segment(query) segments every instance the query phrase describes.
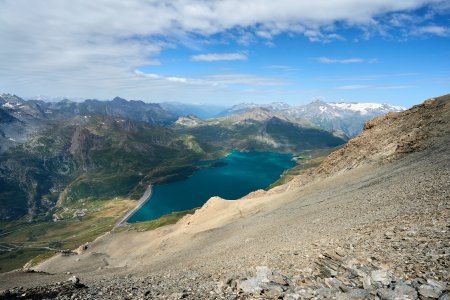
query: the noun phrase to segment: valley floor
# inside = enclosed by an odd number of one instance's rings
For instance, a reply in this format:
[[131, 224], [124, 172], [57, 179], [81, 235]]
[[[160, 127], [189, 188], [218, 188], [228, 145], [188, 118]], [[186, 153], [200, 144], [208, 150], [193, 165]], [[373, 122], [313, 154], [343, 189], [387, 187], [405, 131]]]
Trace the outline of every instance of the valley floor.
[[[108, 235], [94, 242], [84, 251], [77, 255], [55, 257], [38, 266], [36, 270], [46, 273], [16, 271], [0, 275], [0, 289], [9, 291], [2, 293], [3, 297], [12, 297], [24, 294], [68, 299], [105, 298], [133, 299], [146, 298], [230, 299], [247, 298], [256, 295], [265, 298], [305, 299], [335, 297], [342, 299], [395, 299], [396, 295], [410, 295], [410, 299], [449, 299], [450, 260], [450, 153], [444, 141], [441, 146], [414, 153], [396, 161], [382, 165], [367, 165], [298, 187], [282, 186], [261, 195], [256, 193], [234, 203], [212, 198], [196, 215], [186, 217], [176, 224], [148, 232], [125, 232]], [[67, 279], [75, 274], [81, 283], [67, 283]]]

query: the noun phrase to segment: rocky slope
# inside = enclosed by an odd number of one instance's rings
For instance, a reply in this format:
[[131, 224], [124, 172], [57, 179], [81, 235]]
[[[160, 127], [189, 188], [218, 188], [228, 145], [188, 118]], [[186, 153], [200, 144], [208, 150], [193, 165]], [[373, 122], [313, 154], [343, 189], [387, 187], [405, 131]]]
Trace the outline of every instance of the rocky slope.
[[147, 232], [125, 232], [108, 234], [79, 249], [72, 256], [57, 255], [36, 267], [37, 272], [16, 272], [0, 275], [0, 286], [3, 298], [109, 299], [113, 297], [123, 299], [396, 299], [449, 299], [450, 237], [449, 225], [450, 213], [450, 152], [448, 148], [450, 141], [450, 95], [430, 100], [403, 113], [393, 114], [367, 123], [365, 132], [337, 152], [330, 155], [320, 167], [301, 175], [289, 183], [266, 192], [258, 191], [234, 202], [212, 197], [203, 207], [174, 225]]

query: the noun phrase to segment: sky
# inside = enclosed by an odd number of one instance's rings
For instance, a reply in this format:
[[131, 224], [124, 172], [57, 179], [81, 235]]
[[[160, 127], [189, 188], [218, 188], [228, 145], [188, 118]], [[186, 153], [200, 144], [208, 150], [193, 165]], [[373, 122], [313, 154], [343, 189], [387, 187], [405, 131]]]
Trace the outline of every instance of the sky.
[[41, 1], [19, 0], [0, 0], [0, 93], [12, 93], [26, 98], [38, 96], [80, 98], [112, 99], [116, 96], [153, 102], [176, 101], [180, 102], [231, 105], [243, 102], [267, 103], [281, 101], [294, 105], [304, 104], [313, 100], [387, 103], [409, 107], [428, 98], [450, 93], [450, 1], [446, 0], [317, 0], [313, 1], [305, 0], [129, 0], [125, 1], [101, 0], [51, 0]]

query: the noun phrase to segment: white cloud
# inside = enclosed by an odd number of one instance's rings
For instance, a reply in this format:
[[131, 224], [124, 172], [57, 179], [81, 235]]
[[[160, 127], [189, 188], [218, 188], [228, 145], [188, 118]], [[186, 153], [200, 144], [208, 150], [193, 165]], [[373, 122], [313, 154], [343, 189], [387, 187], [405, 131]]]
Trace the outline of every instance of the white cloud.
[[189, 81], [185, 78], [181, 77], [166, 77], [166, 81], [167, 80], [171, 82], [182, 83], [186, 83]]
[[[334, 29], [335, 24], [343, 24], [347, 27], [367, 27], [376, 24], [377, 18], [390, 13], [406, 13], [432, 3], [437, 9], [449, 0], [373, 0], [369, 1], [351, 0], [318, 1], [300, 0], [266, 0], [252, 1], [230, 0], [133, 0], [121, 1], [99, 0], [52, 0], [40, 1], [18, 0], [0, 0], [0, 89], [26, 95], [45, 93], [50, 96], [69, 95], [88, 97], [108, 98], [117, 94], [130, 97], [147, 98], [149, 94], [164, 97], [177, 93], [182, 96], [182, 92], [176, 90], [177, 86], [189, 82], [180, 77], [152, 78], [136, 75], [132, 71], [142, 66], [160, 64], [158, 57], [162, 49], [175, 47], [181, 43], [195, 45], [198, 38], [207, 40], [214, 35], [227, 33], [243, 44], [250, 43], [258, 37], [266, 39], [271, 44], [270, 38], [282, 33], [306, 35], [311, 41], [329, 41], [343, 38]], [[240, 75], [232, 79], [223, 77], [219, 82], [236, 81], [258, 84], [272, 84], [277, 82], [272, 79], [251, 78]], [[199, 83], [193, 92], [213, 95], [217, 88], [207, 84], [201, 92]], [[447, 33], [436, 26], [420, 29], [429, 34], [441, 35]]]
[[209, 83], [205, 81], [200, 79], [191, 78], [175, 76], [164, 76], [156, 74], [150, 73], [145, 73], [139, 70], [135, 70], [134, 73], [140, 77], [148, 78], [148, 79], [164, 81], [175, 83], [190, 84], [206, 84]]
[[[319, 57], [315, 59], [317, 60], [317, 61], [324, 64], [333, 64], [337, 63], [341, 64], [360, 63], [366, 62], [366, 60], [359, 58], [353, 58], [341, 59], [337, 59], [325, 57]], [[372, 61], [374, 60], [369, 60]], [[369, 62], [368, 60], [367, 62]]]
[[306, 30], [302, 33], [312, 42], [322, 42], [327, 43], [336, 40], [345, 40], [345, 38], [338, 34], [334, 33], [324, 33], [319, 30], [314, 29], [316, 30]]
[[136, 70], [133, 72], [137, 75], [148, 78], [153, 79], [162, 79], [163, 77], [159, 75], [156, 74], [146, 73], [143, 72], [138, 70]]
[[292, 69], [292, 67], [285, 65], [268, 65], [263, 68], [272, 69], [277, 69], [281, 70]]
[[245, 54], [239, 53], [211, 53], [209, 54], [205, 54], [195, 55], [191, 57], [191, 60], [194, 61], [213, 62], [218, 61], [228, 61], [243, 60], [247, 60], [247, 56]]
[[418, 35], [430, 34], [433, 35], [441, 36], [445, 37], [446, 36], [450, 36], [450, 28], [441, 26], [431, 25], [429, 26], [419, 27], [413, 31], [413, 34]]
[[292, 67], [293, 66], [281, 65], [266, 65], [268, 66], [263, 66], [264, 69], [268, 69], [277, 71], [288, 72], [295, 72], [301, 70], [300, 68]]
[[259, 86], [279, 86], [287, 84], [287, 82], [283, 80], [276, 78], [258, 76], [250, 74], [235, 74], [231, 73], [219, 74], [212, 74], [200, 76], [192, 77], [165, 76], [149, 73], [145, 73], [139, 70], [135, 70], [134, 72], [137, 76], [146, 78], [154, 80], [166, 81], [170, 82], [187, 84], [194, 85], [205, 85], [219, 87], [225, 87], [233, 85], [250, 86], [256, 87]]

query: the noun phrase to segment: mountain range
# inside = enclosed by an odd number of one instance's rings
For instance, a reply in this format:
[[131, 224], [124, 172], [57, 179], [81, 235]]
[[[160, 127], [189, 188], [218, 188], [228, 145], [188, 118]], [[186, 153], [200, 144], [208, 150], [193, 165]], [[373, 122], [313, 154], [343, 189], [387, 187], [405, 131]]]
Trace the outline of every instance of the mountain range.
[[350, 138], [360, 133], [365, 122], [377, 116], [383, 115], [389, 112], [396, 112], [404, 110], [404, 108], [387, 104], [367, 103], [336, 103], [317, 100], [305, 105], [297, 106], [291, 106], [282, 102], [276, 102], [264, 105], [252, 103], [243, 103], [227, 108], [217, 105], [189, 104], [173, 102], [151, 103], [135, 100], [128, 101], [122, 98], [117, 97], [110, 101], [88, 100], [77, 102], [65, 99], [57, 102], [47, 102], [40, 100], [24, 100], [16, 96], [5, 94], [0, 94], [0, 152], [11, 145], [24, 140], [25, 136], [34, 128], [38, 127], [50, 120], [59, 120], [80, 115], [101, 115], [125, 118], [163, 126], [172, 124], [181, 116], [193, 115], [202, 119], [217, 118], [244, 113], [256, 108], [263, 108], [293, 118], [301, 118], [307, 120], [323, 129], [338, 132]]
[[234, 106], [221, 112], [218, 116], [228, 116], [242, 113], [253, 109], [259, 107], [288, 116], [296, 118], [302, 118], [307, 120], [326, 130], [336, 131], [340, 131], [350, 138], [362, 132], [363, 124], [372, 118], [386, 114], [390, 112], [399, 112], [405, 110], [403, 107], [386, 104], [370, 103], [356, 103], [334, 102], [325, 102], [320, 100], [316, 100], [308, 104], [299, 106], [291, 106], [282, 102], [276, 102], [264, 105], [252, 103], [243, 103]]
[[242, 113], [219, 118], [215, 118], [206, 120], [201, 120], [192, 115], [185, 117], [180, 117], [173, 128], [177, 131], [184, 134], [195, 136], [203, 148], [215, 148], [226, 147], [229, 149], [239, 149], [247, 151], [272, 151], [298, 153], [303, 150], [335, 147], [344, 144], [347, 139], [332, 132], [324, 130], [317, 126], [306, 120], [289, 117], [284, 114], [272, 111], [266, 108], [256, 107]]
[[308, 121], [258, 107], [239, 115], [203, 120], [193, 116], [181, 117], [158, 104], [130, 101], [117, 97], [110, 101], [88, 100], [77, 102], [66, 100], [55, 102], [47, 102], [39, 100], [24, 100], [16, 96], [5, 94], [0, 96], [0, 219], [9, 220], [25, 217], [35, 220], [40, 218], [49, 219], [59, 208], [84, 199], [104, 199], [118, 197], [137, 199], [147, 184], [159, 183], [188, 175], [195, 170], [194, 160], [214, 158], [234, 150], [251, 151], [270, 151], [295, 153], [305, 150], [331, 148], [344, 144], [346, 140], [337, 134], [322, 129]]
[[[353, 105], [341, 108], [328, 104], [315, 102], [303, 109], [282, 103], [261, 106], [244, 104], [226, 110], [219, 106], [185, 105], [174, 103], [147, 103], [136, 100], [130, 101], [117, 97], [109, 101], [92, 100], [47, 102], [40, 100], [24, 100], [14, 95], [2, 94], [0, 98], [0, 220], [2, 227], [0, 234], [6, 234], [2, 241], [23, 241], [23, 234], [9, 236], [7, 232], [27, 231], [25, 242], [34, 241], [38, 234], [34, 226], [41, 227], [40, 235], [55, 227], [64, 236], [70, 231], [74, 216], [89, 207], [93, 212], [102, 211], [116, 199], [122, 208], [128, 199], [137, 200], [149, 184], [158, 184], [186, 178], [198, 169], [209, 165], [200, 166], [195, 162], [221, 157], [234, 150], [247, 151], [265, 151], [298, 154], [307, 151], [329, 152], [347, 141], [349, 133], [344, 133], [343, 127], [324, 126], [330, 123], [335, 124], [336, 114], [333, 122], [325, 123], [328, 113], [318, 123], [317, 112], [340, 110], [339, 123], [351, 124], [355, 113], [358, 117], [355, 131], [361, 129], [364, 118], [393, 108], [381, 106]], [[37, 253], [19, 248], [11, 253], [0, 251], [0, 265], [11, 262], [10, 269]], [[224, 115], [213, 118], [201, 118], [192, 114], [180, 115], [186, 113], [196, 113], [203, 116]], [[114, 219], [106, 218], [104, 228], [109, 228]], [[51, 220], [67, 220], [54, 226]], [[353, 109], [359, 111], [346, 114]]]
[[[0, 274], [0, 288], [5, 290], [1, 295], [13, 299], [25, 295], [31, 298], [110, 298], [114, 296], [133, 298], [194, 299], [256, 299], [448, 299], [450, 292], [448, 282], [449, 205], [450, 127], [450, 95], [425, 101], [403, 112], [384, 115], [367, 122], [362, 133], [331, 154], [317, 167], [306, 170], [289, 182], [266, 191], [260, 190], [232, 202], [214, 196], [200, 208], [186, 215], [175, 224], [152, 230], [134, 229], [112, 231], [70, 252], [58, 253], [50, 258], [27, 265], [27, 270]], [[266, 120], [266, 111], [251, 112], [251, 119]], [[249, 117], [242, 115], [228, 121], [234, 123], [246, 122]], [[204, 125], [190, 124], [192, 128]]]
[[47, 126], [54, 126], [55, 122], [79, 116], [95, 115], [115, 117], [128, 119], [134, 121], [138, 121], [156, 125], [167, 125], [172, 123], [177, 119], [177, 115], [163, 108], [159, 104], [147, 103], [140, 101], [130, 101], [117, 97], [110, 101], [90, 100], [89, 99], [82, 102], [76, 102], [68, 100], [62, 100], [58, 102], [47, 102], [40, 100], [24, 100], [17, 96], [6, 94], [0, 94], [0, 138], [2, 143], [0, 145], [0, 153], [10, 146], [19, 144], [25, 141], [28, 134], [38, 131], [41, 128]]

